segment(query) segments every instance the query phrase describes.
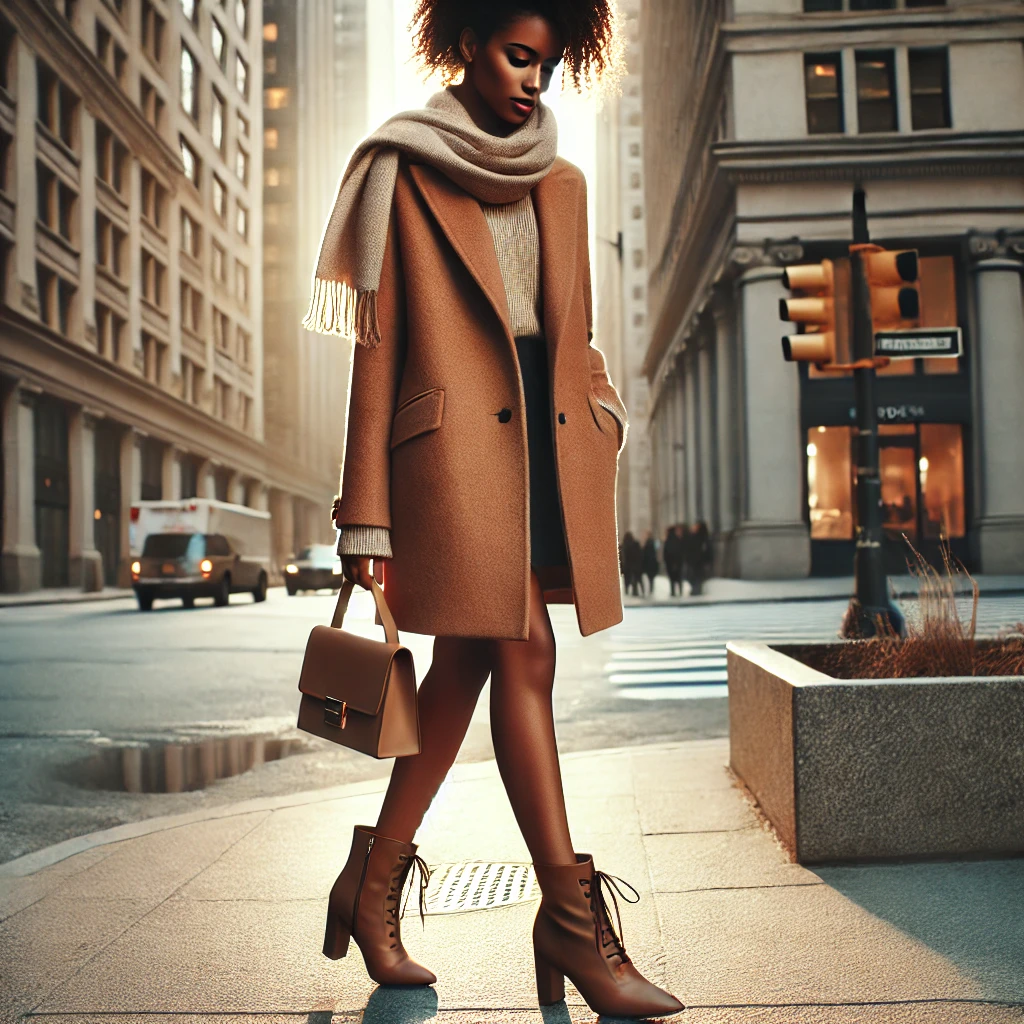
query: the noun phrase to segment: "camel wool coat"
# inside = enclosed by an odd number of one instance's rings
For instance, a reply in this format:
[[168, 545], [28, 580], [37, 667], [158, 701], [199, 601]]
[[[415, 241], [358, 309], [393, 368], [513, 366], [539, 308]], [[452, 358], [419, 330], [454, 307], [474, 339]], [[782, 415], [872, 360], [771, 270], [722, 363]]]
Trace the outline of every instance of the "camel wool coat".
[[[380, 345], [354, 345], [338, 525], [365, 525], [389, 528], [393, 557], [383, 562], [383, 590], [398, 628], [424, 634], [511, 639], [528, 639], [530, 572], [528, 444], [522, 380], [509, 321], [506, 295], [492, 239], [479, 202], [436, 169], [404, 158], [400, 162], [377, 302]], [[628, 426], [626, 411], [608, 375], [603, 354], [591, 344], [591, 297], [585, 178], [578, 168], [560, 157], [532, 192], [541, 250], [542, 304], [551, 385], [553, 438], [570, 571], [548, 572], [541, 577], [546, 603], [574, 603], [582, 636], [621, 622], [616, 505], [617, 460]]]

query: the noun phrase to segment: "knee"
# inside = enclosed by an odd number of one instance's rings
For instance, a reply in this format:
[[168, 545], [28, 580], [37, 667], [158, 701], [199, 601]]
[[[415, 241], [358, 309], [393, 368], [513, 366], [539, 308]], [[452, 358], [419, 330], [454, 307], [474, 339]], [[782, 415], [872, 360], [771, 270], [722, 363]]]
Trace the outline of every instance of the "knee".
[[446, 674], [456, 679], [464, 687], [478, 693], [483, 687], [491, 671], [491, 655], [489, 641], [480, 639], [457, 637], [436, 637], [432, 666], [436, 665], [443, 669]]

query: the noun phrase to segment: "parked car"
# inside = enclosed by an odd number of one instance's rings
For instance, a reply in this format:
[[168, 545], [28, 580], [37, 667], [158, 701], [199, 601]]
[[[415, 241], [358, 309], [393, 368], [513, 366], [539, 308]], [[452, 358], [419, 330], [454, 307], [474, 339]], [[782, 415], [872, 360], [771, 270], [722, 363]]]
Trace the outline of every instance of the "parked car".
[[314, 590], [324, 588], [339, 589], [343, 582], [341, 562], [333, 545], [327, 544], [315, 544], [302, 549], [295, 558], [284, 567], [285, 584], [288, 594], [293, 596], [301, 590]]
[[144, 538], [140, 553], [132, 563], [132, 583], [140, 610], [149, 611], [157, 598], [179, 598], [185, 607], [192, 607], [197, 597], [210, 596], [218, 606], [228, 605], [231, 593], [249, 592], [258, 603], [266, 599], [270, 564], [270, 514], [238, 505], [206, 499], [188, 499], [180, 502], [140, 502], [132, 507], [133, 546], [140, 533]]

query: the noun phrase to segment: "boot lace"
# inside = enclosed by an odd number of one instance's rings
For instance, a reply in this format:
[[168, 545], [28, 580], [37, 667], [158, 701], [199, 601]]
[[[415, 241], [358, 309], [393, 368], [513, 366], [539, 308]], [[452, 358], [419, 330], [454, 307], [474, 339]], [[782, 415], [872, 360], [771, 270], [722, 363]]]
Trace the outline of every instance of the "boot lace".
[[[599, 870], [594, 870], [593, 879], [585, 878], [579, 880], [581, 886], [590, 886], [583, 894], [590, 900], [591, 911], [598, 926], [598, 932], [603, 950], [611, 946], [611, 952], [605, 953], [606, 958], [618, 956], [623, 963], [630, 962], [620, 935], [624, 934], [621, 923], [621, 916], [616, 893], [629, 903], [639, 903], [640, 895], [630, 884], [620, 877], [608, 874]], [[617, 928], [613, 927], [605, 894], [605, 886], [614, 906]], [[636, 899], [630, 899], [616, 883], [622, 883], [633, 895]]]
[[[398, 920], [404, 916], [408, 901], [408, 893], [400, 913], [398, 907], [403, 892], [414, 868], [419, 872], [419, 911], [421, 919], [421, 925], [425, 928], [425, 896], [431, 873], [425, 861], [418, 855], [400, 854], [389, 880], [389, 891], [385, 899], [385, 920], [389, 929], [389, 937], [396, 939], [399, 931]], [[398, 942], [391, 943], [390, 949], [397, 949]], [[409, 893], [413, 890], [410, 886]]]

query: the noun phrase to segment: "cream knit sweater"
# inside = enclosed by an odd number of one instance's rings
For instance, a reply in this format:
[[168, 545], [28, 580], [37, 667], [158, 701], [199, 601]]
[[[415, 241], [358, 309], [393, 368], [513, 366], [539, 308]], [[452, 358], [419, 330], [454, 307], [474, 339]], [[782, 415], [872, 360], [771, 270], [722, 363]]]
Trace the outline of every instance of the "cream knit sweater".
[[[513, 203], [497, 205], [481, 203], [485, 219], [492, 236], [506, 293], [512, 337], [538, 335], [542, 333], [539, 235], [532, 197], [528, 192], [523, 199]], [[341, 533], [338, 546], [338, 554], [388, 558], [392, 557], [390, 531], [383, 526], [345, 526]]]

